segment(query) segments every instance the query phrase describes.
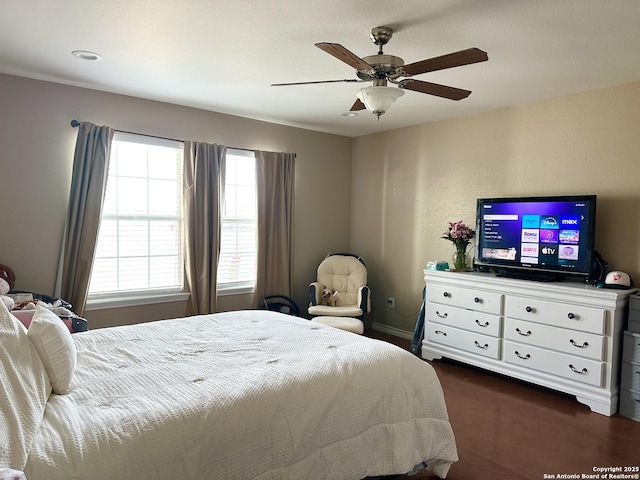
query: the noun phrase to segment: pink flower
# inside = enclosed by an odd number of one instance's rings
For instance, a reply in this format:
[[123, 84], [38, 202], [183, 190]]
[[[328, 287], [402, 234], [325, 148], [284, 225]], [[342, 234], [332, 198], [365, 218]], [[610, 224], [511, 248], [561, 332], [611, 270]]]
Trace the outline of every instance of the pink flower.
[[475, 231], [466, 225], [461, 221], [456, 222], [449, 222], [449, 227], [447, 232], [445, 232], [441, 238], [451, 241], [455, 245], [458, 250], [465, 250], [468, 244], [475, 236]]

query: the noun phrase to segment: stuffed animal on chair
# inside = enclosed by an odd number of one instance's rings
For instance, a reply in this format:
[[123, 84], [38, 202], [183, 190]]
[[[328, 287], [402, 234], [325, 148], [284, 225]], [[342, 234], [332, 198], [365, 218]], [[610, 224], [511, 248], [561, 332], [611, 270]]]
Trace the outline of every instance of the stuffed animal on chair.
[[322, 303], [323, 305], [335, 307], [337, 305], [337, 301], [339, 293], [339, 292], [330, 290], [325, 288], [323, 291], [322, 296]]

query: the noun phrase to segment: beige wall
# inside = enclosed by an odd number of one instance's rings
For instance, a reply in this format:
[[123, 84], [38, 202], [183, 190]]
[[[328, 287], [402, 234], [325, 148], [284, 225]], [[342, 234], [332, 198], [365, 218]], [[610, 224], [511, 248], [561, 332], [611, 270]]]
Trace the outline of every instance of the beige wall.
[[[109, 125], [118, 129], [173, 138], [212, 142], [242, 148], [296, 153], [295, 242], [295, 283], [294, 298], [302, 307], [306, 306], [308, 283], [314, 279], [317, 266], [327, 252], [348, 249], [350, 229], [351, 152], [352, 140], [348, 138], [141, 99], [5, 75], [0, 76], [0, 262], [12, 266], [17, 276], [16, 288], [48, 294], [53, 294], [61, 239], [67, 204], [74, 146], [77, 130], [70, 127], [71, 119]], [[102, 312], [90, 311], [86, 315], [93, 327], [110, 324], [171, 317], [184, 312], [184, 305], [155, 305]], [[248, 307], [249, 303], [246, 298], [223, 297], [220, 309]], [[330, 224], [320, 221], [323, 208], [333, 212]], [[331, 185], [331, 193], [327, 194], [326, 185]]]
[[[451, 260], [452, 244], [439, 238], [446, 229], [449, 221], [462, 220], [473, 225], [475, 218], [475, 202], [477, 197], [568, 194], [598, 194], [596, 247], [613, 268], [627, 271], [640, 284], [640, 82], [629, 85], [574, 95], [543, 102], [362, 137], [354, 139], [352, 199], [351, 248], [367, 260], [374, 303], [374, 322], [412, 332], [421, 300], [422, 272], [428, 260]], [[385, 308], [387, 296], [395, 296], [397, 313]]]
[[[297, 153], [296, 172], [295, 299], [304, 309], [308, 282], [314, 278], [315, 268], [327, 252], [350, 250], [362, 255], [367, 263], [374, 301], [372, 321], [408, 332], [412, 331], [421, 299], [422, 270], [429, 259], [451, 259], [452, 245], [439, 238], [450, 221], [460, 219], [473, 224], [476, 197], [573, 193], [594, 193], [598, 195], [598, 224], [596, 246], [613, 268], [627, 271], [640, 283], [640, 106], [640, 83], [565, 97], [549, 101], [352, 139], [162, 103], [0, 74], [0, 262], [12, 266], [17, 273], [17, 288], [52, 294], [65, 215], [76, 131], [68, 125], [73, 118], [126, 130], [174, 138], [214, 142], [236, 147]], [[159, 305], [86, 312], [93, 327], [178, 316], [185, 310], [182, 304]], [[221, 310], [247, 307], [250, 301], [245, 297], [222, 297]], [[386, 297], [395, 296], [398, 313], [386, 309]], [[328, 224], [322, 211], [333, 212]]]

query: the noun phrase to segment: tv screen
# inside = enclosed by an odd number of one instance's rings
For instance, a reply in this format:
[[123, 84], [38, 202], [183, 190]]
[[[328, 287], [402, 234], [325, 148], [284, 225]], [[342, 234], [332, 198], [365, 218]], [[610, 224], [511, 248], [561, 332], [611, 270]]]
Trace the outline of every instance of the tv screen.
[[477, 204], [475, 265], [494, 268], [504, 275], [521, 276], [529, 272], [563, 275], [567, 274], [589, 276], [594, 249], [596, 201], [596, 195], [580, 196], [528, 197], [478, 199]]

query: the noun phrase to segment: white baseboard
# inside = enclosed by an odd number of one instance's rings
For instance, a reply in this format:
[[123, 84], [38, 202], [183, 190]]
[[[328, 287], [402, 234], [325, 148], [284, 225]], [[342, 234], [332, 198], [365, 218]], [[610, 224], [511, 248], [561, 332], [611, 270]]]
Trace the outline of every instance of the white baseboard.
[[410, 332], [393, 327], [383, 324], [372, 322], [372, 330], [378, 331], [392, 335], [402, 338], [410, 340], [413, 338], [413, 332]]

